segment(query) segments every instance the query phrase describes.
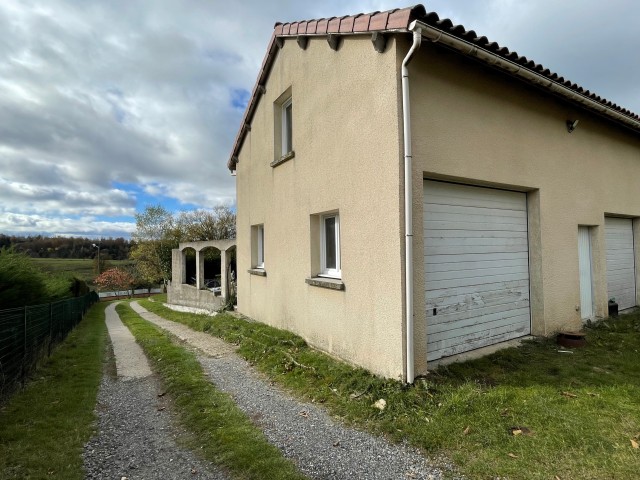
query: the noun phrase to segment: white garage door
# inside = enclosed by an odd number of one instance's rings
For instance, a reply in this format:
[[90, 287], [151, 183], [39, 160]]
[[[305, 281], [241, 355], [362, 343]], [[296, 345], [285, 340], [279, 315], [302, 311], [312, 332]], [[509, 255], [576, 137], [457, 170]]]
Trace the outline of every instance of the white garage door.
[[424, 226], [427, 320], [427, 360], [433, 360], [530, 334], [529, 283], [526, 195], [522, 193], [432, 181], [424, 181]]
[[631, 219], [607, 217], [605, 221], [607, 279], [608, 299], [615, 298], [620, 310], [636, 306], [635, 266], [634, 261], [634, 239]]

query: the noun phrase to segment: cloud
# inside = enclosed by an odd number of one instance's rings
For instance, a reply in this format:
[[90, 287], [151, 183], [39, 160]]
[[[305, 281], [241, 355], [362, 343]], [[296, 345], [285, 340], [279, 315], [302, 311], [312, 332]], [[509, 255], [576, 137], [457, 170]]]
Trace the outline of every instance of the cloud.
[[98, 220], [94, 217], [74, 218], [11, 213], [0, 216], [0, 231], [6, 234], [15, 235], [31, 235], [70, 236], [87, 237], [91, 238], [108, 237], [116, 238], [121, 237], [128, 238], [135, 227], [135, 223], [131, 222]]
[[[91, 218], [118, 226], [114, 229], [131, 228], [133, 213], [143, 207], [139, 193], [158, 196], [160, 202], [170, 199], [172, 205], [210, 208], [219, 203], [231, 205], [235, 202], [235, 182], [226, 169], [226, 162], [275, 21], [290, 21], [398, 8], [397, 2], [381, 0], [305, 2], [291, 0], [227, 2], [131, 1], [3, 0], [0, 5], [0, 196], [3, 232], [18, 227], [27, 233], [30, 225], [39, 232], [92, 229], [94, 225], [83, 227], [78, 218]], [[640, 8], [637, 3], [619, 0], [604, 3], [586, 0], [577, 8], [571, 4], [546, 0], [530, 3], [507, 0], [470, 1], [434, 0], [425, 6], [484, 35], [633, 110], [640, 111], [640, 64], [634, 61], [639, 29], [625, 28], [624, 18], [636, 18]], [[136, 185], [137, 189], [118, 189], [117, 184]]]

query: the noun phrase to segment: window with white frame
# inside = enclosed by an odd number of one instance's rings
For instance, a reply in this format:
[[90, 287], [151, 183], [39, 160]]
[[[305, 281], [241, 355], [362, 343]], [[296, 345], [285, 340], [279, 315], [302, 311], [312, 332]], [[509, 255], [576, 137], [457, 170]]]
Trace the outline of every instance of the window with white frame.
[[257, 225], [257, 259], [256, 268], [260, 268], [264, 269], [264, 225]]
[[321, 243], [321, 275], [338, 278], [341, 278], [340, 253], [340, 228], [339, 215], [336, 213], [321, 216]]
[[292, 136], [292, 99], [291, 97], [282, 104], [281, 111], [281, 132], [282, 136], [281, 141], [281, 155], [286, 155], [293, 151]]
[[251, 225], [251, 268], [254, 269], [264, 270], [264, 224]]

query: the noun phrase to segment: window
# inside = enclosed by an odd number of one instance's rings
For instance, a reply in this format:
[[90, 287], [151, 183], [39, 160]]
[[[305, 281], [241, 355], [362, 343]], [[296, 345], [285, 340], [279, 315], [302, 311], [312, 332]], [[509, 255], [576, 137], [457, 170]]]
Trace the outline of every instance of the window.
[[257, 260], [256, 267], [264, 269], [264, 225], [257, 225]]
[[340, 239], [339, 214], [330, 214], [321, 217], [321, 275], [340, 278], [341, 274], [340, 257]]
[[295, 157], [293, 142], [293, 98], [292, 87], [290, 86], [276, 99], [273, 105], [273, 120], [274, 140], [273, 144], [274, 150], [274, 158], [270, 165], [273, 168], [291, 160]]
[[283, 103], [281, 109], [281, 131], [282, 135], [281, 144], [281, 155], [284, 156], [293, 151], [292, 138], [292, 99], [291, 97]]
[[265, 265], [264, 260], [264, 224], [251, 225], [251, 266], [250, 273], [264, 276], [264, 269]]

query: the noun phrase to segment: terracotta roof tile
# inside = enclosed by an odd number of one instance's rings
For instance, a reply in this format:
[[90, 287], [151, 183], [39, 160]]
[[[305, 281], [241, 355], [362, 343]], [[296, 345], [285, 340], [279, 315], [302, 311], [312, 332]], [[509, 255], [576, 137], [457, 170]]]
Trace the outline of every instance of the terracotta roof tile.
[[322, 34], [327, 33], [327, 27], [329, 20], [324, 18], [318, 20], [316, 34]]
[[360, 14], [355, 17], [353, 32], [369, 32], [369, 23], [371, 15], [369, 14]]
[[353, 16], [349, 16], [343, 18], [340, 25], [340, 33], [351, 33], [353, 30], [355, 18]]
[[[281, 36], [310, 35], [324, 35], [328, 33], [365, 33], [377, 31], [407, 31], [412, 20], [418, 20], [445, 33], [469, 42], [480, 48], [495, 54], [554, 82], [565, 86], [569, 89], [617, 112], [636, 122], [640, 122], [640, 116], [611, 102], [549, 70], [543, 66], [495, 42], [490, 42], [485, 36], [478, 36], [474, 30], [467, 31], [463, 25], [454, 25], [450, 19], [440, 19], [436, 12], [426, 12], [422, 4], [407, 8], [341, 17], [336, 17], [288, 23], [276, 23], [265, 57], [241, 124], [242, 126], [236, 137], [231, 157], [227, 165], [234, 168], [236, 159], [251, 121], [260, 96], [258, 86], [265, 84], [272, 64], [277, 54], [275, 39]], [[635, 127], [635, 131], [640, 131], [640, 127]]]
[[327, 33], [338, 33], [340, 30], [340, 26], [341, 18], [337, 17], [334, 17], [329, 20], [327, 28]]
[[386, 11], [384, 12], [380, 12], [372, 16], [370, 22], [369, 30], [372, 31], [378, 30], [382, 30], [386, 29], [387, 21], [390, 12]]
[[316, 20], [312, 20], [308, 22], [307, 27], [307, 34], [314, 34], [316, 33], [317, 25], [318, 21]]
[[420, 16], [420, 14], [424, 15], [424, 8], [422, 8], [422, 12], [418, 11], [421, 6], [419, 5], [415, 7], [410, 9], [406, 8], [402, 9], [398, 9], [391, 12], [388, 19], [386, 28], [391, 30], [396, 29], [406, 29], [410, 23], [412, 19], [412, 15]]

